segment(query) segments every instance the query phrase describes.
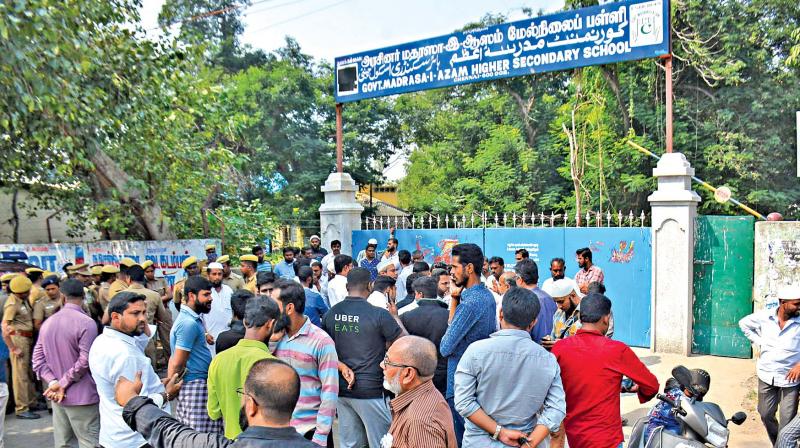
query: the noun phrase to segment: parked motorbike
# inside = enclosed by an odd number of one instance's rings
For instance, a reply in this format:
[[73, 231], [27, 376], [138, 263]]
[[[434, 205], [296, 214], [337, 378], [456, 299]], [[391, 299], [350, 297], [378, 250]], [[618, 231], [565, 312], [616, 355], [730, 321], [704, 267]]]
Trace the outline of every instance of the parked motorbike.
[[720, 407], [716, 403], [699, 401], [708, 390], [693, 384], [692, 377], [690, 370], [683, 366], [677, 366], [672, 371], [673, 378], [685, 389], [691, 392], [692, 397], [683, 396], [676, 401], [662, 394], [658, 394], [657, 398], [671, 406], [671, 411], [680, 425], [680, 435], [675, 435], [660, 428], [654, 429], [646, 441], [645, 434], [648, 422], [648, 416], [638, 420], [634, 426], [628, 448], [724, 448], [728, 446], [729, 434], [728, 421], [740, 426], [748, 416], [743, 412], [737, 412], [730, 419], [726, 419]]

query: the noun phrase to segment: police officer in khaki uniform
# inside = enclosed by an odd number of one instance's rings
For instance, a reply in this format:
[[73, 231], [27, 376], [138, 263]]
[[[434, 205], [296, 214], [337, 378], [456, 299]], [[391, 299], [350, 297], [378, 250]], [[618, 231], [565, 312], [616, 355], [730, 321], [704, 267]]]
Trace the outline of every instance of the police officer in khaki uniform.
[[207, 267], [209, 263], [217, 261], [216, 246], [213, 244], [207, 244], [205, 247], [206, 259], [198, 261], [198, 267], [201, 273], [201, 275], [207, 278]]
[[144, 270], [146, 282], [146, 288], [158, 293], [166, 309], [168, 307], [168, 303], [171, 298], [169, 286], [164, 278], [155, 276], [155, 272], [156, 268], [152, 260], [146, 260], [141, 266]]
[[9, 286], [11, 279], [20, 274], [16, 273], [7, 273], [0, 276], [0, 309], [1, 309], [10, 293]]
[[119, 270], [116, 266], [110, 265], [106, 265], [102, 267], [100, 286], [97, 291], [98, 301], [104, 311], [105, 311], [110, 301], [109, 294], [111, 284], [116, 281]]
[[28, 299], [32, 307], [37, 300], [44, 297], [45, 295], [43, 288], [41, 288], [41, 283], [43, 279], [42, 275], [45, 271], [37, 267], [31, 267], [24, 270], [28, 278], [32, 283], [32, 286], [29, 295]]
[[119, 272], [117, 274], [117, 278], [111, 285], [109, 289], [108, 298], [109, 302], [114, 296], [114, 295], [123, 290], [127, 289], [128, 286], [127, 281], [127, 271], [131, 266], [137, 265], [135, 261], [129, 258], [125, 257], [120, 260]]
[[240, 268], [243, 275], [243, 280], [245, 283], [245, 288], [255, 294], [257, 290], [256, 272], [257, 272], [258, 257], [256, 255], [248, 254], [240, 257]]
[[[144, 269], [138, 265], [134, 265], [128, 269], [128, 281], [129, 287], [125, 290], [145, 296], [146, 316], [148, 324], [155, 325], [162, 323], [169, 328], [167, 335], [172, 326], [172, 316], [164, 307], [161, 297], [158, 293], [145, 287], [146, 279]], [[145, 354], [149, 357], [154, 370], [157, 365], [157, 356], [156, 345], [152, 337], [145, 350]], [[162, 345], [168, 350], [169, 344], [169, 339], [161, 341]]]
[[245, 283], [240, 275], [236, 274], [231, 271], [230, 262], [230, 257], [227, 255], [223, 255], [216, 260], [223, 265], [223, 283], [231, 288], [234, 292], [240, 289], [245, 289]]
[[186, 278], [200, 274], [197, 257], [191, 256], [183, 261], [181, 265], [185, 272], [185, 278], [175, 283], [173, 287], [173, 302], [177, 310], [180, 310], [180, 307], [184, 300], [184, 291], [183, 291]]
[[84, 302], [82, 306], [83, 310], [98, 323], [98, 330], [102, 330], [102, 326], [101, 322], [104, 314], [104, 310], [95, 291], [91, 289], [93, 282], [93, 277], [87, 263], [77, 265], [73, 266], [73, 278], [74, 278], [82, 282], [84, 286]]
[[101, 264], [95, 264], [90, 267], [90, 271], [92, 275], [92, 281], [93, 285], [89, 288], [92, 289], [97, 293], [101, 282], [100, 279], [102, 273], [102, 269], [103, 265]]
[[59, 281], [57, 275], [50, 275], [44, 279], [42, 283], [45, 293], [45, 297], [37, 300], [33, 307], [33, 319], [35, 331], [39, 331], [44, 321], [55, 313], [60, 310], [63, 304], [64, 298], [59, 289]]
[[2, 336], [9, 349], [13, 379], [13, 389], [16, 406], [15, 411], [18, 419], [39, 419], [39, 415], [31, 411], [30, 407], [36, 403], [31, 359], [33, 340], [33, 328], [32, 309], [28, 299], [32, 288], [32, 282], [25, 276], [20, 275], [13, 278], [10, 282], [10, 294], [4, 306], [2, 322]]

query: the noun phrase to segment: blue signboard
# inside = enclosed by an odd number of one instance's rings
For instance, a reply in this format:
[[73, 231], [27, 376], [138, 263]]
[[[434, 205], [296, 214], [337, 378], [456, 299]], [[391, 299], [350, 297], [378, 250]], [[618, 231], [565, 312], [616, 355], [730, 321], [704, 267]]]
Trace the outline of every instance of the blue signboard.
[[397, 230], [396, 235], [400, 249], [406, 249], [410, 251], [420, 250], [426, 262], [431, 266], [438, 262], [443, 262], [449, 265], [451, 260], [451, 250], [456, 244], [465, 243], [475, 243], [483, 249], [484, 243], [484, 236], [483, 229], [461, 229], [405, 229]]
[[669, 0], [627, 0], [579, 9], [446, 35], [424, 40], [335, 58], [335, 99], [340, 103], [382, 96], [543, 72], [662, 56], [670, 53], [670, 27]]

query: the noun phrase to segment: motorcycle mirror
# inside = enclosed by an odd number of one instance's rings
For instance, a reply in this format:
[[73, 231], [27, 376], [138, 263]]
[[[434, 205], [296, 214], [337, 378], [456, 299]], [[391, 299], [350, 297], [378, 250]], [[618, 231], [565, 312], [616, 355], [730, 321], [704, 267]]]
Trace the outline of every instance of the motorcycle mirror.
[[743, 412], [739, 411], [734, 414], [730, 419], [731, 422], [737, 425], [740, 425], [745, 422], [747, 418], [747, 414]]
[[690, 370], [684, 366], [679, 365], [673, 368], [671, 373], [673, 378], [675, 378], [682, 387], [691, 391], [694, 396], [697, 396], [698, 394], [692, 386], [692, 378]]

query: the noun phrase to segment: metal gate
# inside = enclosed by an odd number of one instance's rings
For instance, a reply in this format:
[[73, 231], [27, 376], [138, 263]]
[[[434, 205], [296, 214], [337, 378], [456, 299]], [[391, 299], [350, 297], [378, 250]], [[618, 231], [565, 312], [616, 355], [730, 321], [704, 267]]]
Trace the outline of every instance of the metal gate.
[[699, 216], [696, 221], [696, 236], [694, 254], [693, 340], [692, 345], [692, 353], [745, 358], [751, 358], [751, 344], [739, 330], [738, 321], [753, 311], [752, 295], [754, 258], [754, 217], [734, 216]]

